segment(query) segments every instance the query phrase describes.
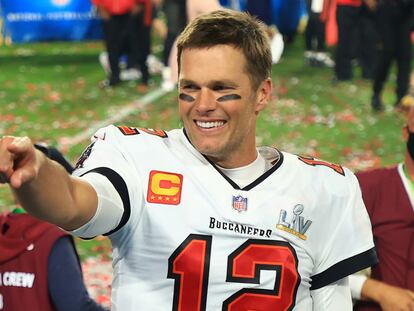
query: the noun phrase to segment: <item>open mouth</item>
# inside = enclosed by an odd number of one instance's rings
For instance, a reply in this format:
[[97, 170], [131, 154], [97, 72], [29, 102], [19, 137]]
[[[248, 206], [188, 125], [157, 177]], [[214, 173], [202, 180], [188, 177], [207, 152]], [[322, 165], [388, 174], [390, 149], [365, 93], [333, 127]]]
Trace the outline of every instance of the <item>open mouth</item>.
[[196, 120], [195, 122], [198, 127], [205, 129], [211, 129], [218, 128], [222, 126], [227, 122], [223, 121], [198, 121]]

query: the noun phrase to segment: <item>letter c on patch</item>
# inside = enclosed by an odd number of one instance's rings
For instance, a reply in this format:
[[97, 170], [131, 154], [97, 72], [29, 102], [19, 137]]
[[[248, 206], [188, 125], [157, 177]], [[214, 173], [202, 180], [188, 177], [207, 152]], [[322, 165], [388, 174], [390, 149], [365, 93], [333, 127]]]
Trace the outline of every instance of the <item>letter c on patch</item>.
[[150, 172], [148, 187], [147, 200], [150, 203], [157, 203], [169, 205], [176, 205], [180, 204], [183, 181], [183, 175], [175, 173], [170, 172], [154, 171]]
[[154, 193], [160, 195], [175, 196], [180, 190], [181, 181], [179, 177], [180, 176], [165, 173], [157, 172], [152, 176], [151, 189]]

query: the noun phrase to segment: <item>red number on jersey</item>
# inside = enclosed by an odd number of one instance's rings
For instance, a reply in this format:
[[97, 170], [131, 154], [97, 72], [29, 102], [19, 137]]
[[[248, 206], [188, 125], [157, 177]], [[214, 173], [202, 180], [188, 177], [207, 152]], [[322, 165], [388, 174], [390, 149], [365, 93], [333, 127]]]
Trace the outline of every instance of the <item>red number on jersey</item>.
[[135, 127], [123, 126], [117, 126], [117, 127], [124, 135], [128, 136], [132, 135], [136, 135], [140, 133], [139, 132]]
[[184, 241], [174, 252], [169, 259], [169, 263], [168, 278], [175, 279], [174, 290], [173, 311], [189, 311], [206, 310], [206, 296], [208, 279], [211, 244], [212, 237], [210, 236], [191, 234]]
[[260, 284], [260, 270], [276, 270], [275, 284], [272, 290], [256, 289], [243, 289], [235, 293], [223, 303], [223, 310], [236, 311], [261, 310], [265, 311], [269, 310], [278, 310], [283, 311], [292, 310], [295, 304], [296, 294], [300, 281], [300, 277], [297, 270], [298, 261], [294, 249], [287, 242], [266, 240], [249, 239], [228, 257], [227, 282], [251, 283]]
[[139, 130], [140, 131], [163, 138], [164, 138], [168, 137], [167, 133], [163, 130], [159, 129], [141, 128], [132, 127], [126, 126], [117, 126], [117, 127], [123, 134], [127, 136], [140, 134]]
[[[284, 311], [292, 310], [295, 304], [296, 294], [300, 279], [297, 269], [298, 260], [294, 249], [286, 242], [253, 239], [249, 239], [228, 257], [227, 282], [248, 283], [260, 284], [260, 270], [276, 270], [275, 284], [273, 290], [257, 289], [242, 289], [223, 302], [223, 310], [240, 311], [256, 310], [265, 311], [277, 310]], [[190, 234], [169, 258], [168, 278], [175, 279], [173, 307], [173, 311], [206, 311], [206, 304], [210, 259], [212, 236]]]
[[139, 128], [139, 130], [145, 132], [145, 133], [161, 137], [161, 138], [165, 138], [168, 137], [167, 133], [163, 130], [159, 129], [141, 128]]
[[321, 160], [316, 159], [311, 157], [298, 156], [298, 159], [305, 163], [306, 164], [314, 166], [319, 165], [325, 166], [330, 168], [334, 170], [336, 172], [344, 176], [345, 176], [345, 173], [344, 168], [337, 164], [331, 163]]

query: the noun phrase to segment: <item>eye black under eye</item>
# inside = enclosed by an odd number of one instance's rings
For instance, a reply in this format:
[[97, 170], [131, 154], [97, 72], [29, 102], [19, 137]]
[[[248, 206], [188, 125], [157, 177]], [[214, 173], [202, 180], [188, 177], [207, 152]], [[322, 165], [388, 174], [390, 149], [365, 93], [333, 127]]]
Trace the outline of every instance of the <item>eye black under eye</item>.
[[224, 95], [218, 98], [217, 99], [218, 103], [219, 102], [234, 100], [240, 100], [241, 98], [241, 96], [237, 94], [226, 94], [228, 95]]
[[187, 102], [191, 102], [195, 101], [195, 98], [189, 95], [184, 93], [180, 93], [179, 95], [179, 99]]

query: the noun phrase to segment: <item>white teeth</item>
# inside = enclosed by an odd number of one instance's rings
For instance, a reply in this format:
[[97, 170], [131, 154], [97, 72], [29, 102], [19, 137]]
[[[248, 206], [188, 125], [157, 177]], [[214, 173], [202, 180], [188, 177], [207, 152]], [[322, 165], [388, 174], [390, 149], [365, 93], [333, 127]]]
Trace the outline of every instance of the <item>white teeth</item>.
[[211, 128], [219, 127], [223, 125], [224, 125], [225, 122], [223, 121], [208, 122], [196, 121], [197, 126], [208, 129]]

